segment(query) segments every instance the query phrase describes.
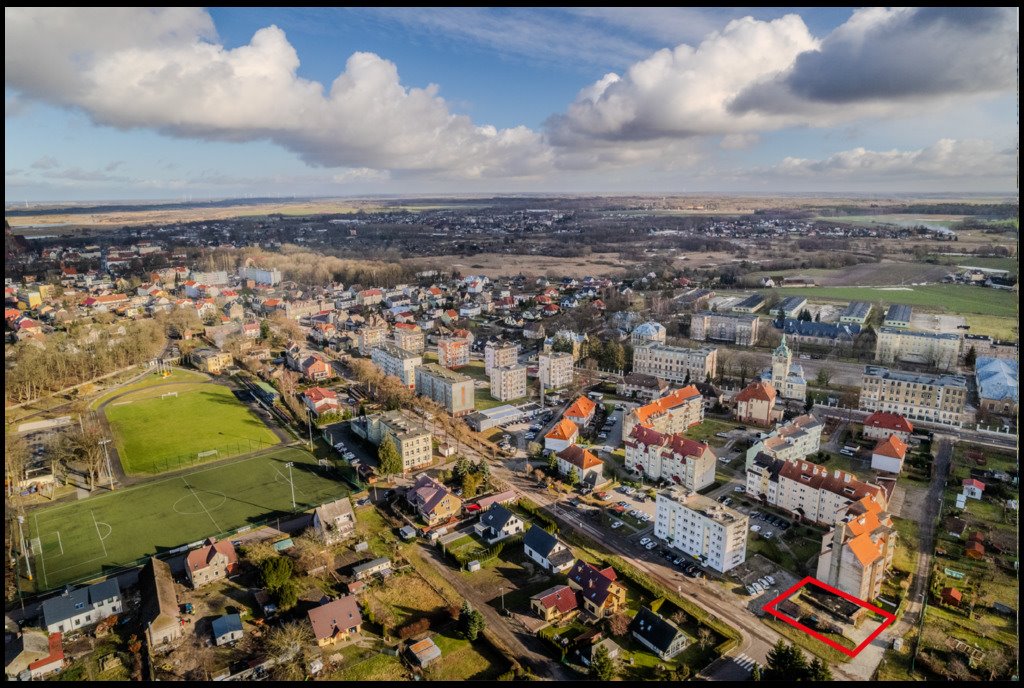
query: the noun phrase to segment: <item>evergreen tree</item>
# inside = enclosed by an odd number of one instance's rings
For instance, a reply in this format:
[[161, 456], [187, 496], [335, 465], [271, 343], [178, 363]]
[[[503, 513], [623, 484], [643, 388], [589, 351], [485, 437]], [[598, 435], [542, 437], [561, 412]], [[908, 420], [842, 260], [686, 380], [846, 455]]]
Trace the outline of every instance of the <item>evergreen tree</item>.
[[471, 470], [471, 462], [464, 456], [460, 455], [456, 461], [455, 465], [452, 471], [452, 478], [457, 482], [461, 482], [464, 478]]
[[475, 640], [484, 627], [484, 620], [482, 614], [478, 611], [472, 608], [467, 601], [465, 601], [460, 612], [458, 622], [458, 626], [461, 633], [465, 638], [471, 641]]
[[602, 645], [594, 651], [591, 664], [591, 670], [597, 678], [603, 681], [610, 681], [615, 677], [618, 671], [618, 667], [614, 658], [610, 657], [608, 649]]
[[378, 452], [379, 468], [382, 475], [387, 476], [397, 475], [402, 473], [404, 468], [402, 458], [395, 443], [390, 435], [387, 435], [378, 447]]
[[548, 468], [553, 472], [557, 471], [558, 467], [558, 460], [556, 455], [554, 452], [550, 452], [548, 460]]
[[762, 675], [764, 680], [771, 681], [786, 681], [801, 680], [807, 675], [808, 667], [806, 657], [800, 649], [780, 639], [767, 654], [767, 665]]
[[579, 484], [580, 480], [579, 472], [575, 466], [573, 466], [568, 476], [567, 481], [569, 485], [574, 487]]
[[806, 396], [804, 407], [805, 413], [810, 413], [813, 408], [814, 404], [814, 397], [812, 393], [808, 392]]
[[975, 367], [977, 356], [977, 352], [975, 346], [971, 345], [964, 358], [964, 363], [966, 367], [971, 368]]
[[834, 680], [833, 679], [829, 666], [820, 659], [816, 657], [809, 666], [807, 676], [808, 680], [821, 682]]
[[758, 663], [754, 663], [751, 672], [751, 681], [762, 681], [762, 671], [760, 666]]

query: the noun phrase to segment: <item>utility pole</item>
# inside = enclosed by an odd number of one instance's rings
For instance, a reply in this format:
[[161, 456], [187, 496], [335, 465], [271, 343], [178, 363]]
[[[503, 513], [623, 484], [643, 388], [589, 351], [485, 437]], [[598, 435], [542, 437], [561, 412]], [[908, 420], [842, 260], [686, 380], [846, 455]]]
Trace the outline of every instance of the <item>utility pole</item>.
[[292, 506], [293, 512], [296, 508], [294, 486], [292, 471], [292, 467], [294, 466], [294, 462], [289, 462], [285, 464], [289, 471], [289, 481], [291, 489], [291, 494]]
[[308, 438], [309, 450], [312, 451], [313, 447], [311, 424], [312, 410], [307, 407], [307, 416]]
[[108, 473], [108, 487], [112, 492], [114, 489], [114, 481], [112, 471], [107, 445], [111, 440], [108, 438], [99, 441], [99, 444], [103, 447]]
[[24, 516], [19, 514], [17, 518], [19, 529], [19, 535], [20, 547], [24, 555], [27, 573], [29, 581], [33, 580], [33, 576], [31, 568], [29, 555], [30, 551], [25, 546], [25, 541], [23, 531]]

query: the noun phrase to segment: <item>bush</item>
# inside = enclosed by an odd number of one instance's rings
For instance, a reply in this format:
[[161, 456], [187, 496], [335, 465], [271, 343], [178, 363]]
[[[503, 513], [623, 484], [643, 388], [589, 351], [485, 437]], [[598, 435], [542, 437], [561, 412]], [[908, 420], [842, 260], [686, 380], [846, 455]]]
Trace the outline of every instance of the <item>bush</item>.
[[427, 618], [422, 618], [406, 624], [397, 630], [397, 636], [401, 639], [405, 640], [421, 634], [430, 629], [430, 620]]

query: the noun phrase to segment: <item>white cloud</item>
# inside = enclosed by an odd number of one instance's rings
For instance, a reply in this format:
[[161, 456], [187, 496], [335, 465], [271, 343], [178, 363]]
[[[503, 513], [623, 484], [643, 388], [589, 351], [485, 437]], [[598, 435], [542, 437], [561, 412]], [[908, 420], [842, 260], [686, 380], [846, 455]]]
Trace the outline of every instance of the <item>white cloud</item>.
[[959, 140], [943, 139], [930, 146], [915, 150], [872, 151], [861, 147], [835, 153], [823, 159], [817, 160], [788, 157], [776, 166], [757, 172], [794, 177], [818, 177], [825, 176], [835, 179], [875, 179], [879, 177], [946, 178], [997, 178], [1012, 179], [1016, 169], [1016, 147], [997, 147], [991, 140]]
[[172, 135], [233, 141], [270, 139], [297, 153], [311, 165], [417, 171], [442, 177], [471, 178], [531, 176], [549, 169], [552, 156], [539, 134], [524, 127], [505, 129], [475, 125], [468, 117], [452, 114], [435, 85], [410, 89], [401, 84], [395, 64], [372, 53], [354, 53], [325, 94], [322, 84], [297, 77], [298, 55], [281, 30], [273, 26], [257, 31], [250, 43], [231, 50], [214, 42], [210, 16], [197, 10], [104, 10], [6, 9], [5, 14], [6, 86], [51, 103], [82, 108], [98, 123], [122, 128], [151, 127]]

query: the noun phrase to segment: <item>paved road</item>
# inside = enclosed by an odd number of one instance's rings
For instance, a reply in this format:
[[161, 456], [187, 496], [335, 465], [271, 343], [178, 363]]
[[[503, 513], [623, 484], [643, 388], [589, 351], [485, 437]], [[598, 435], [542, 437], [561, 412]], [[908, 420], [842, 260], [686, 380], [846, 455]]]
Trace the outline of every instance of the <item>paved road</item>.
[[531, 633], [515, 625], [491, 606], [489, 600], [459, 575], [453, 575], [450, 567], [441, 557], [440, 550], [436, 547], [421, 543], [420, 548], [426, 561], [437, 568], [448, 582], [484, 616], [487, 628], [493, 632], [519, 660], [526, 667], [538, 677], [559, 681], [578, 680], [578, 676], [564, 667], [550, 656], [549, 650], [542, 641]]

